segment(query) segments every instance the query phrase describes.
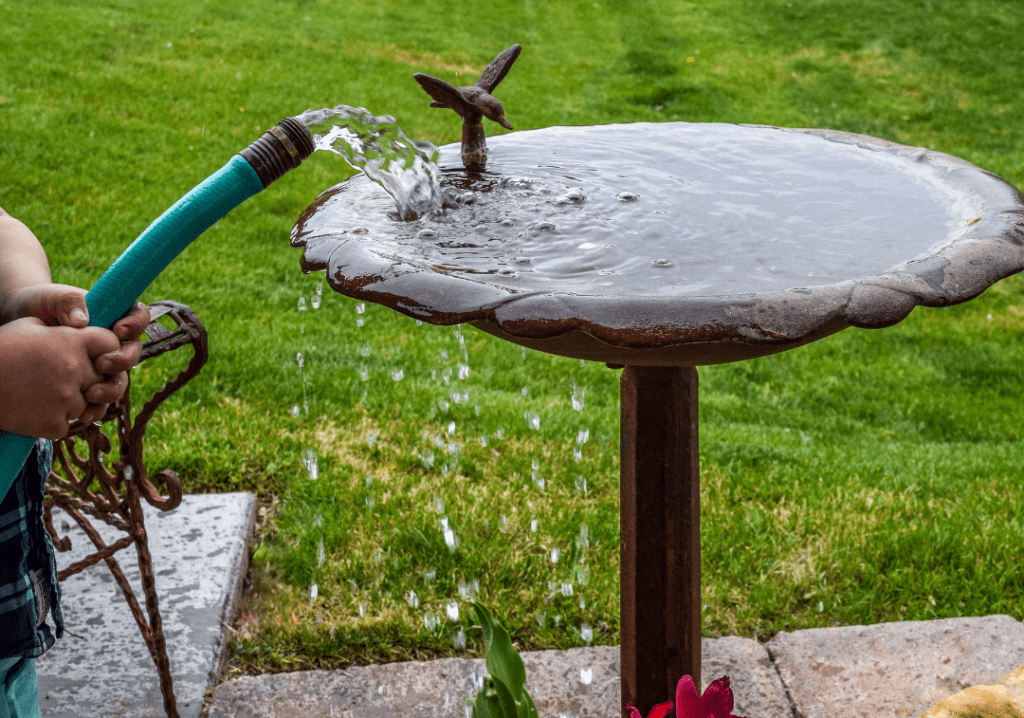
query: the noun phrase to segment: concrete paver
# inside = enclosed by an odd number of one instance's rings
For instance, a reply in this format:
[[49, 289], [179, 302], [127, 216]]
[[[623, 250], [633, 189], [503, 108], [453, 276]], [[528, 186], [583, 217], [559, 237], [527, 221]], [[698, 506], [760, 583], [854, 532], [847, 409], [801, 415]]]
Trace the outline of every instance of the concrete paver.
[[[199, 718], [206, 689], [216, 681], [226, 640], [225, 633], [247, 567], [248, 541], [254, 518], [255, 502], [252, 493], [186, 495], [178, 509], [162, 513], [146, 506], [145, 517], [161, 612], [179, 712], [183, 718]], [[67, 635], [37, 661], [42, 718], [99, 718], [164, 716], [158, 677], [146, 644], [122, 594], [103, 561], [62, 582], [62, 605], [66, 628], [82, 639]], [[84, 532], [58, 508], [52, 513], [58, 534], [71, 536], [72, 551], [57, 554], [58, 569], [85, 557], [94, 547]], [[142, 605], [144, 600], [135, 549], [131, 546], [115, 555]], [[108, 544], [124, 535], [100, 521], [93, 524]]]

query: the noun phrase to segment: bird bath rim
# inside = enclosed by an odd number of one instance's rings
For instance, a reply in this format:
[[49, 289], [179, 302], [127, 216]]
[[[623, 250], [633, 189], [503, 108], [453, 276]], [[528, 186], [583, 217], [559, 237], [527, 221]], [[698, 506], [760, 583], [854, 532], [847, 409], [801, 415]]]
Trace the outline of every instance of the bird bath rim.
[[[306, 221], [336, 188], [327, 192], [305, 211], [293, 231], [293, 246], [304, 246], [303, 271], [328, 270], [328, 282], [339, 293], [384, 305], [414, 318], [440, 325], [466, 323], [522, 346], [564, 356], [610, 363], [658, 366], [697, 366], [741, 360], [776, 353], [814, 341], [849, 327], [880, 328], [898, 323], [917, 306], [947, 306], [973, 299], [997, 281], [1024, 269], [1024, 195], [1007, 182], [961, 159], [932, 150], [910, 147], [868, 136], [821, 129], [792, 129], [758, 125], [739, 125], [744, 128], [806, 134], [867, 151], [886, 152], [915, 161], [939, 178], [944, 192], [978, 213], [952, 240], [935, 245], [934, 251], [875, 275], [829, 284], [758, 292], [706, 295], [628, 296], [577, 294], [554, 289], [518, 291], [442, 272], [391, 253], [370, 251], [365, 238], [302, 234]], [[493, 139], [503, 144], [545, 129], [505, 134]], [[587, 127], [621, 127], [640, 132], [647, 123], [635, 123]], [[455, 155], [458, 145], [442, 147], [443, 156]], [[672, 123], [698, 129], [701, 125]]]

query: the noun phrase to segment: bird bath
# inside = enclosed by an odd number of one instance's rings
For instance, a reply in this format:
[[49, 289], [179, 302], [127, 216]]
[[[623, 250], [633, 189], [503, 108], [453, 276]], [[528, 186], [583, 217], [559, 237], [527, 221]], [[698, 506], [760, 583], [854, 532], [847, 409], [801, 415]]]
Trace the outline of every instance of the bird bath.
[[840, 132], [713, 124], [666, 123], [550, 128], [491, 137], [485, 172], [463, 169], [457, 144], [442, 148], [442, 185], [454, 199], [445, 210], [410, 222], [399, 219], [390, 196], [360, 175], [323, 193], [301, 216], [292, 233], [292, 245], [304, 247], [303, 271], [325, 270], [329, 284], [341, 294], [378, 303], [433, 324], [469, 323], [485, 332], [536, 350], [621, 367], [621, 620], [622, 698], [645, 712], [672, 695], [679, 677], [688, 673], [700, 687], [700, 577], [697, 366], [749, 359], [804, 345], [851, 326], [877, 328], [894, 325], [918, 306], [947, 306], [972, 299], [995, 282], [1024, 268], [1024, 196], [1003, 180], [950, 155]]

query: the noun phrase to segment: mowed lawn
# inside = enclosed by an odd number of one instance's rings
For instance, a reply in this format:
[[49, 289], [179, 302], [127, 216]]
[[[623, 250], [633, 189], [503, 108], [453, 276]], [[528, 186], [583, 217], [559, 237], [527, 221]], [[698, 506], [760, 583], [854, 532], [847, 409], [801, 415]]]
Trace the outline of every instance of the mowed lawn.
[[[516, 131], [547, 126], [662, 121], [749, 123], [848, 130], [957, 155], [1024, 188], [1024, 98], [1019, 91], [1024, 3], [983, 0], [705, 2], [510, 0], [487, 3], [308, 0], [300, 2], [56, 2], [0, 1], [0, 205], [32, 227], [48, 251], [56, 281], [89, 287], [126, 246], [163, 210], [281, 118], [343, 103], [393, 115], [411, 137], [443, 144], [459, 140], [460, 122], [451, 111], [434, 110], [411, 75], [421, 71], [457, 84], [469, 84], [499, 51], [520, 42], [524, 52], [497, 92]], [[303, 207], [352, 172], [335, 158], [319, 153], [211, 228], [158, 278], [143, 299], [173, 298], [191, 305], [210, 330], [211, 362], [152, 421], [146, 450], [150, 468], [177, 470], [187, 492], [255, 491], [262, 507], [251, 580], [236, 624], [231, 671], [272, 671], [481, 652], [468, 601], [477, 596], [510, 631], [521, 650], [618, 642], [618, 371], [521, 350], [468, 328], [434, 327], [335, 294], [316, 275], [303, 275], [287, 236]], [[703, 634], [768, 639], [780, 630], [1003, 613], [1022, 619], [1023, 508], [1024, 282], [1012, 276], [963, 306], [916, 310], [900, 325], [880, 331], [851, 330], [782, 355], [701, 369]], [[132, 393], [137, 404], [187, 361], [169, 355], [135, 370]]]

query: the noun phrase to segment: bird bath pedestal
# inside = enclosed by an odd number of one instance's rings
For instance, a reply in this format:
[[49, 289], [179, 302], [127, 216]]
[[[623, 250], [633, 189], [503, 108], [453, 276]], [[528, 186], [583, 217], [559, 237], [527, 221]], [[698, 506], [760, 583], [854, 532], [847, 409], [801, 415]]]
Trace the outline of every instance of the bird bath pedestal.
[[334, 290], [436, 324], [468, 324], [530, 349], [624, 367], [621, 379], [621, 698], [646, 713], [654, 704], [672, 699], [679, 677], [689, 674], [700, 689], [701, 629], [697, 366], [756, 358], [809, 343], [848, 327], [881, 328], [900, 322], [916, 306], [947, 306], [974, 298], [995, 282], [1024, 268], [1024, 196], [1003, 180], [955, 157], [868, 137], [830, 131], [708, 124], [667, 123], [545, 129], [491, 137], [487, 172], [468, 172], [456, 163], [457, 145], [442, 149], [444, 181], [456, 202], [440, 216], [402, 223], [385, 192], [360, 175], [328, 191], [306, 210], [293, 231], [293, 245], [304, 247], [303, 270], [324, 270]]

